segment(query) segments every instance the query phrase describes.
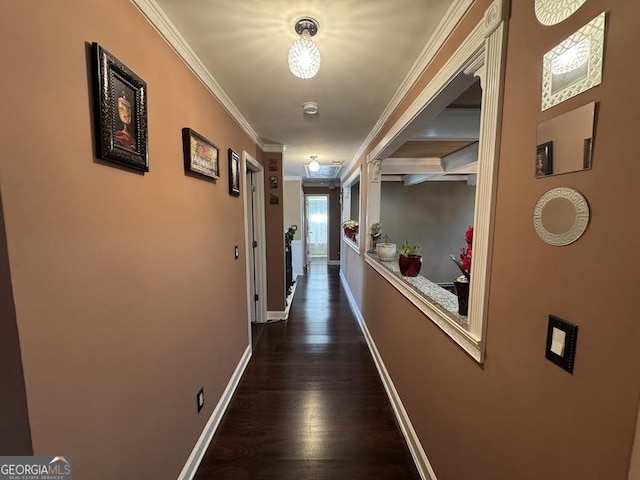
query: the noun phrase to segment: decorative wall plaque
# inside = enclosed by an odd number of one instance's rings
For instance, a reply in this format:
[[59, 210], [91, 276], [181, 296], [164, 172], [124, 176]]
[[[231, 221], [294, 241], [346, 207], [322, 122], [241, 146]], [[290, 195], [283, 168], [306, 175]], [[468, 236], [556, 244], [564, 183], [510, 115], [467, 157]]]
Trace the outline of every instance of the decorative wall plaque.
[[535, 206], [533, 214], [533, 225], [538, 235], [544, 242], [554, 246], [563, 246], [571, 244], [580, 238], [586, 229], [589, 222], [589, 209], [586, 199], [576, 190], [564, 187], [559, 187], [548, 191], [539, 199]]
[[543, 62], [542, 97], [542, 107], [543, 111], [579, 94], [601, 83], [602, 76], [605, 24], [605, 14], [604, 12], [544, 55]]
[[541, 24], [549, 26], [557, 24], [565, 20], [578, 10], [587, 0], [535, 0], [535, 13], [538, 20]]

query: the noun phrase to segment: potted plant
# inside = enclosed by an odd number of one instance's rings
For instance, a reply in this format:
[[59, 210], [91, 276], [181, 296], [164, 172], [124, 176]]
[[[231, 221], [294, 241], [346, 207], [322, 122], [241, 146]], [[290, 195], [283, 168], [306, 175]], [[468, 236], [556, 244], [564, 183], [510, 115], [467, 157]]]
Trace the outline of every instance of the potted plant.
[[376, 244], [376, 253], [378, 257], [381, 261], [392, 261], [395, 259], [397, 247], [395, 243], [391, 243], [388, 235], [384, 234], [381, 238], [382, 241], [378, 241]]
[[403, 276], [414, 277], [418, 275], [420, 271], [422, 263], [422, 258], [420, 254], [420, 247], [416, 245], [409, 245], [407, 241], [405, 241], [399, 250], [399, 265], [400, 271]]
[[472, 256], [473, 226], [469, 226], [465, 233], [466, 247], [461, 248], [459, 259], [450, 254], [450, 256], [459, 268], [463, 275], [459, 276], [453, 281], [458, 298], [459, 308], [458, 313], [464, 316], [468, 316], [468, 302], [470, 287], [470, 280]]
[[359, 225], [357, 221], [353, 220], [346, 220], [343, 224], [343, 230], [346, 237], [356, 242], [356, 235], [359, 229]]

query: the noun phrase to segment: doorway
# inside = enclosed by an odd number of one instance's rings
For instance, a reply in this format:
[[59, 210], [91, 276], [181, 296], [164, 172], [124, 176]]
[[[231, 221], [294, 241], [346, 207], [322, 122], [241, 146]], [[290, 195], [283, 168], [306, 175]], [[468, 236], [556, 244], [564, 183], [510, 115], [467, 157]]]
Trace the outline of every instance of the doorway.
[[247, 283], [247, 302], [249, 341], [252, 346], [256, 343], [252, 339], [252, 325], [262, 324], [266, 322], [266, 259], [265, 226], [264, 187], [264, 171], [262, 166], [246, 152], [243, 151], [241, 171], [245, 172], [244, 186], [242, 193], [245, 215], [245, 248], [246, 256], [245, 263]]
[[322, 263], [326, 264], [328, 260], [328, 249], [329, 251], [328, 238], [329, 212], [328, 205], [328, 195], [305, 195], [306, 236], [307, 254], [306, 264], [315, 263]]

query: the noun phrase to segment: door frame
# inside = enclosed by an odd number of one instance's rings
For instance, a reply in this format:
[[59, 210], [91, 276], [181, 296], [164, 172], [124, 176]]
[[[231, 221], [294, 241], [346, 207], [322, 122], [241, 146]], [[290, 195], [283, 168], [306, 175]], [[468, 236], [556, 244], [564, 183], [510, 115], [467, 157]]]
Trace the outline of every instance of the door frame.
[[[251, 295], [251, 288], [250, 283], [253, 272], [251, 272], [249, 256], [254, 249], [255, 276], [256, 290], [258, 297], [256, 304], [256, 323], [267, 323], [267, 310], [266, 306], [267, 294], [266, 259], [265, 199], [264, 194], [264, 170], [261, 164], [245, 151], [242, 151], [241, 168], [241, 180], [245, 184], [242, 189], [242, 195], [244, 211], [245, 262], [247, 297], [247, 314], [249, 341], [251, 346], [251, 311], [254, 300]], [[246, 183], [247, 170], [253, 171], [255, 180], [254, 213], [254, 236], [257, 242], [257, 248], [253, 248], [252, 241], [249, 237], [249, 211], [248, 196], [251, 192], [249, 187]]]
[[326, 212], [327, 216], [327, 226], [326, 241], [327, 249], [326, 256], [328, 265], [331, 249], [330, 240], [330, 194], [318, 194], [314, 193], [312, 194], [304, 194], [304, 200], [305, 236], [305, 260], [307, 267], [310, 263], [309, 238], [309, 227], [310, 223], [308, 217], [309, 216], [308, 209], [308, 197], [325, 197], [327, 208]]

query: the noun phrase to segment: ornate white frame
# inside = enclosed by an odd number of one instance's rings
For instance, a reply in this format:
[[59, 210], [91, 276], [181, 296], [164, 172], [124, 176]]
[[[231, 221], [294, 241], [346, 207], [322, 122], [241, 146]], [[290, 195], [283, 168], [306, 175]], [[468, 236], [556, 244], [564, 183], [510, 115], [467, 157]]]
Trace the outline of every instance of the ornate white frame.
[[477, 361], [482, 363], [484, 358], [490, 274], [495, 199], [497, 188], [497, 176], [499, 137], [502, 107], [503, 73], [504, 68], [509, 0], [494, 0], [481, 20], [456, 51], [367, 157], [369, 171], [367, 187], [367, 205], [366, 232], [374, 222], [380, 221], [380, 184], [377, 173], [389, 147], [411, 123], [436, 99], [443, 89], [463, 73], [478, 76], [482, 85], [482, 102], [478, 159], [478, 174], [475, 209], [475, 226], [473, 246], [473, 278], [470, 295], [469, 328], [464, 329], [445, 311], [436, 304], [412, 293], [405, 283], [397, 277], [385, 274], [384, 268], [371, 256], [365, 256], [366, 262], [383, 275], [389, 282]]
[[535, 0], [535, 4], [534, 8], [536, 17], [540, 23], [546, 26], [555, 25], [563, 21], [575, 13], [587, 0]]
[[[555, 246], [565, 246], [574, 242], [580, 238], [588, 226], [590, 215], [589, 207], [587, 201], [581, 193], [571, 188], [563, 187], [559, 187], [550, 190], [543, 194], [537, 202], [534, 208], [533, 217], [533, 225], [538, 235], [545, 243]], [[571, 203], [575, 210], [575, 218], [572, 227], [566, 232], [559, 234], [550, 232], [544, 227], [542, 219], [542, 213], [546, 205], [552, 200], [557, 198], [565, 199]]]
[[[606, 13], [604, 12], [591, 21], [544, 55], [543, 60], [542, 99], [542, 112], [601, 83], [602, 78], [605, 26]], [[555, 92], [553, 90], [553, 75], [552, 68], [554, 61], [574, 46], [588, 41], [589, 48], [587, 59], [587, 67], [583, 76], [576, 79], [565, 87]]]
[[362, 181], [361, 168], [359, 167], [345, 180], [342, 186], [342, 223], [351, 218], [351, 188], [358, 180], [360, 183], [360, 196], [358, 202], [359, 213], [358, 217], [359, 227], [359, 241], [358, 243], [346, 237], [341, 226], [341, 237], [347, 245], [360, 255], [361, 246], [363, 238], [367, 237], [366, 233], [369, 229], [362, 229], [366, 225], [362, 218], [362, 192], [363, 188]]

